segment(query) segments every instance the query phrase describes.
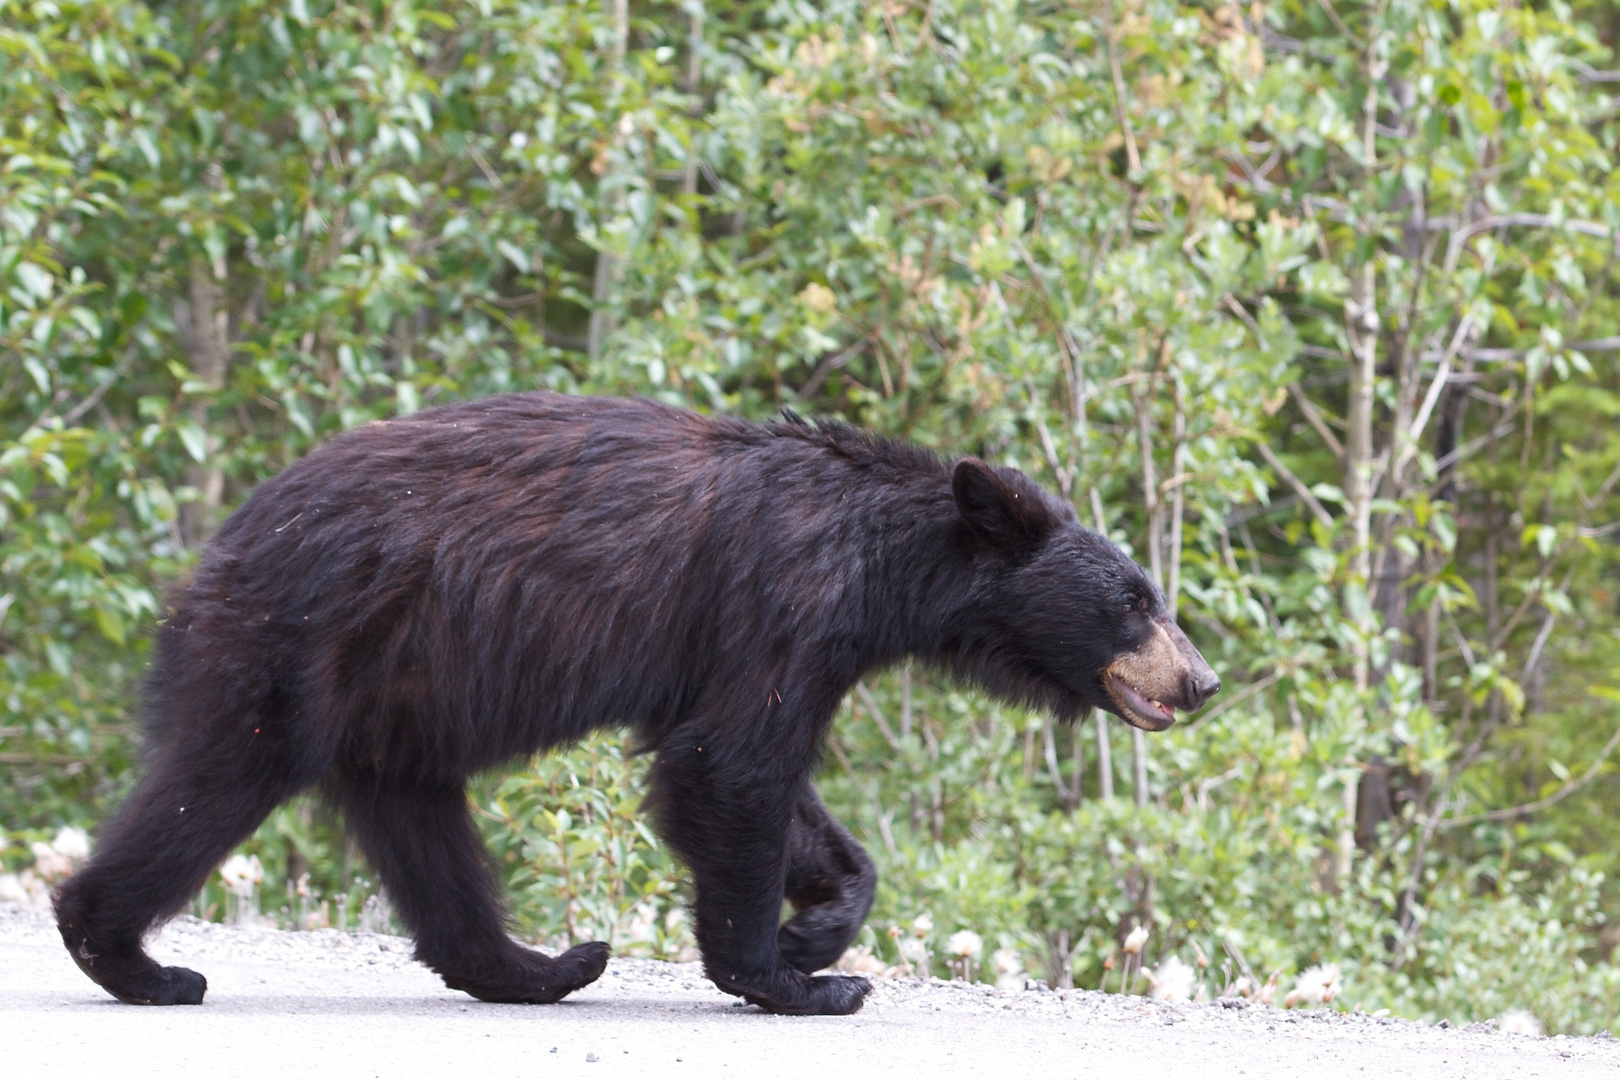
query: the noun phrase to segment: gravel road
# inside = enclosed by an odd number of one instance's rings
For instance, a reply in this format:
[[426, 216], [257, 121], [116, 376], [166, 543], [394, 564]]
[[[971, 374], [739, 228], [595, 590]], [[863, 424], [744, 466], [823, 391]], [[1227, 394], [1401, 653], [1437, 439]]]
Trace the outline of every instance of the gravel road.
[[599, 982], [555, 1006], [492, 1006], [451, 991], [409, 957], [409, 942], [395, 937], [327, 931], [297, 933], [221, 926], [184, 918], [168, 927], [151, 947], [158, 959], [195, 966], [209, 977], [208, 1001], [198, 1008], [145, 1009], [119, 1005], [82, 977], [65, 954], [51, 924], [38, 912], [0, 907], [0, 1062], [7, 1077], [144, 1076], [545, 1077], [555, 1076], [768, 1077], [987, 1075], [1026, 1077], [1258, 1077], [1503, 1078], [1620, 1077], [1620, 1039], [1510, 1036], [1485, 1025], [1453, 1029], [1354, 1015], [1207, 1004], [1169, 1004], [1086, 991], [1010, 993], [961, 984], [880, 978], [863, 1012], [848, 1018], [771, 1017], [716, 991], [693, 965], [615, 959]]

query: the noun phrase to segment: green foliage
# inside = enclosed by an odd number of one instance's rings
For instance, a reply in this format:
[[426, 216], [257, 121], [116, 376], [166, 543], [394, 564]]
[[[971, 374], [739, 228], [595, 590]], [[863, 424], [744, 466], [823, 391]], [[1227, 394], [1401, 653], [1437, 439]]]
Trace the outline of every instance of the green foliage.
[[677, 899], [677, 867], [638, 813], [646, 760], [626, 759], [618, 738], [592, 736], [570, 755], [538, 757], [529, 768], [499, 781], [480, 812], [486, 820], [485, 833], [505, 878], [514, 916], [563, 948], [582, 941], [606, 940], [621, 954], [631, 951], [674, 959], [692, 946]]
[[[893, 965], [921, 939], [940, 975], [950, 934], [969, 928], [1050, 980], [1119, 987], [1118, 944], [1135, 924], [1152, 928], [1145, 963], [1207, 955], [1206, 990], [1338, 962], [1347, 1002], [1463, 1021], [1525, 1006], [1562, 1031], [1614, 1024], [1617, 787], [1608, 761], [1620, 698], [1620, 256], [1610, 3], [1503, 8], [1486, 0], [1221, 3], [947, 0], [925, 4], [636, 2], [625, 35], [597, 2], [0, 2], [0, 826], [28, 841], [105, 813], [132, 772], [132, 698], [161, 594], [250, 487], [344, 428], [451, 399], [526, 388], [644, 395], [759, 418], [786, 404], [1026, 468], [1153, 570], [1228, 688], [1195, 723], [1138, 744], [1123, 728], [1057, 728], [916, 673], [871, 685], [840, 716], [822, 783], [827, 800], [875, 852], [884, 880], [864, 944]], [[474, 798], [527, 932], [547, 941], [597, 936], [663, 956], [686, 948], [673, 864], [635, 816], [640, 767], [609, 737], [479, 784]], [[290, 924], [358, 922], [370, 887], [335, 824], [306, 802], [279, 811], [248, 846], [266, 867], [261, 905]], [[198, 910], [227, 911], [214, 884]]]

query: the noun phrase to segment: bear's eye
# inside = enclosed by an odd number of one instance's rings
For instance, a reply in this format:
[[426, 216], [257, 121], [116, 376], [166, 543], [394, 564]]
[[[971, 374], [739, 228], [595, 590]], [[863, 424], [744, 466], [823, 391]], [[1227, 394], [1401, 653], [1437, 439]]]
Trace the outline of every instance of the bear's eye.
[[1132, 596], [1127, 599], [1124, 609], [1124, 614], [1131, 614], [1141, 610], [1145, 606], [1142, 598]]

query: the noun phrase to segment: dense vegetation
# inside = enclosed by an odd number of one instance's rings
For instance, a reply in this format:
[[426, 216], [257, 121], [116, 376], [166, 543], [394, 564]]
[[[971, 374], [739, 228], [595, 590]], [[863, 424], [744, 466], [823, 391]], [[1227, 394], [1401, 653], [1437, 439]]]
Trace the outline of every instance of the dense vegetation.
[[[821, 783], [829, 802], [874, 851], [885, 882], [864, 943], [882, 961], [994, 980], [1017, 964], [1055, 983], [1142, 989], [1119, 969], [1126, 932], [1147, 926], [1146, 967], [1185, 960], [1210, 994], [1327, 962], [1343, 968], [1341, 1004], [1463, 1021], [1525, 1007], [1554, 1029], [1589, 1032], [1619, 1023], [1619, 785], [1608, 756], [1620, 740], [1620, 232], [1614, 4], [1477, 0], [1044, 0], [753, 0], [483, 0], [464, 4], [243, 0], [0, 0], [0, 826], [13, 872], [63, 824], [92, 825], [127, 785], [136, 752], [132, 700], [163, 591], [251, 486], [346, 427], [446, 400], [530, 387], [643, 395], [759, 418], [788, 405], [1020, 466], [1063, 495], [1156, 574], [1228, 689], [1193, 722], [1150, 738], [1100, 717], [1065, 728], [907, 670], [860, 689], [839, 721]], [[474, 792], [529, 932], [677, 955], [686, 947], [678, 870], [635, 817], [637, 763], [601, 737]], [[280, 811], [248, 846], [264, 865], [260, 907], [289, 924], [376, 916], [365, 873], [318, 806]], [[198, 910], [224, 912], [223, 886], [210, 886]]]

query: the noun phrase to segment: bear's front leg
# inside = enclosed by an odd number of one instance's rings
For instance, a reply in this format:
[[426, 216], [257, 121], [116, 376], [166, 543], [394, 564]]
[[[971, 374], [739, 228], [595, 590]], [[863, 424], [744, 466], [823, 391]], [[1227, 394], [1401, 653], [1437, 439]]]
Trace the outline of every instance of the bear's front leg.
[[854, 940], [871, 907], [878, 875], [870, 857], [849, 832], [832, 817], [812, 786], [807, 783], [800, 794], [788, 831], [785, 897], [794, 906], [795, 914], [778, 932], [778, 948], [788, 964], [808, 974], [834, 964]]
[[694, 929], [708, 976], [718, 987], [776, 1014], [843, 1015], [858, 1011], [871, 987], [866, 979], [841, 976], [811, 976], [786, 961], [778, 945], [778, 931], [788, 863], [787, 838], [796, 805], [807, 784], [805, 762], [757, 759], [732, 739], [695, 736], [682, 732], [666, 740], [653, 771], [649, 799], [659, 830], [692, 871], [695, 886]]

